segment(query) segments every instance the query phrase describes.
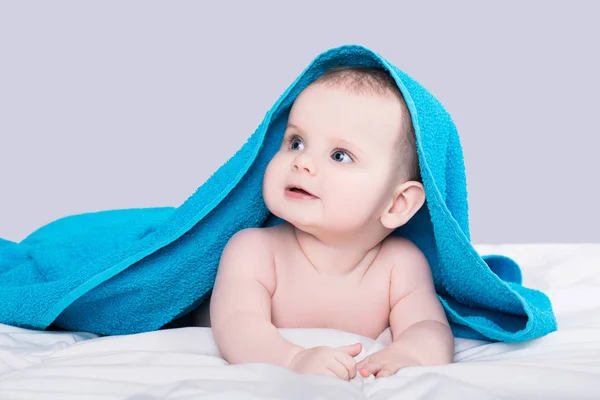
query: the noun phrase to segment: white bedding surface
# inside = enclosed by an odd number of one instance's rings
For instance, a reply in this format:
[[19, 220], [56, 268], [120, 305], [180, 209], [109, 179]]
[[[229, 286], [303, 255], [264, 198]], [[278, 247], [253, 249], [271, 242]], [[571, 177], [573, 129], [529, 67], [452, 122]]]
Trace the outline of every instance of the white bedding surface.
[[[522, 266], [525, 286], [543, 290], [551, 297], [560, 329], [545, 337], [523, 343], [509, 344], [456, 339], [454, 363], [446, 366], [406, 368], [392, 377], [378, 379], [357, 377], [348, 382], [326, 377], [300, 375], [279, 367], [265, 364], [228, 365], [219, 355], [209, 328], [181, 328], [131, 335], [100, 338], [88, 333], [44, 332], [22, 329], [0, 324], [0, 399], [179, 399], [455, 399], [600, 399], [600, 244], [506, 244], [475, 246], [481, 254], [503, 254], [513, 258]], [[329, 345], [336, 346], [362, 341], [363, 349], [357, 360], [382, 348], [391, 340], [387, 330], [377, 341], [335, 330], [305, 329], [285, 329], [282, 335], [303, 346]]]

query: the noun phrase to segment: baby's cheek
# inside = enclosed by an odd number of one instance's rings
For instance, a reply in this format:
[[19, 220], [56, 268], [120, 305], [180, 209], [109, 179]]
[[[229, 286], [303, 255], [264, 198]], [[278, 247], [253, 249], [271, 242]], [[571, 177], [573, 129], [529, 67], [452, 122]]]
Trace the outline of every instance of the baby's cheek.
[[362, 215], [369, 213], [375, 205], [376, 199], [379, 195], [375, 186], [364, 185], [352, 182], [354, 183], [349, 183], [345, 189], [340, 188], [340, 192], [344, 193], [343, 197], [344, 201], [340, 202], [340, 206], [346, 211], [352, 211]]
[[265, 171], [263, 179], [263, 198], [268, 208], [272, 210], [272, 207], [276, 207], [276, 192], [278, 184], [278, 178], [277, 173], [276, 164], [270, 163]]

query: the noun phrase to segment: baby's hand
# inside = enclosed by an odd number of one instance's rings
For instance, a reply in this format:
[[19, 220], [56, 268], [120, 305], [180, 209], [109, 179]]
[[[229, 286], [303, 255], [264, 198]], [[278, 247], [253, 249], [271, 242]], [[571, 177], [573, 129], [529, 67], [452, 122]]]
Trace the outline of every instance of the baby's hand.
[[412, 366], [418, 366], [422, 365], [419, 361], [406, 352], [392, 347], [388, 347], [365, 358], [356, 365], [356, 369], [364, 378], [372, 374], [377, 378], [385, 377], [393, 375], [401, 368]]
[[353, 378], [356, 374], [356, 363], [353, 357], [357, 356], [361, 351], [362, 347], [360, 343], [334, 348], [323, 346], [306, 349], [301, 351], [294, 357], [290, 363], [289, 368], [299, 373], [306, 374], [321, 374], [340, 378], [346, 380]]

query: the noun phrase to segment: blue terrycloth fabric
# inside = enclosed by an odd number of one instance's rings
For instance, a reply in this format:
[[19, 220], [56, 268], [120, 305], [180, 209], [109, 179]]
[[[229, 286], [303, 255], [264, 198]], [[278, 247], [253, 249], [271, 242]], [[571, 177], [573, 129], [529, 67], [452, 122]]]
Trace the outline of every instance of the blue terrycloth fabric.
[[501, 341], [522, 341], [542, 336], [557, 329], [550, 301], [544, 293], [521, 286], [520, 267], [512, 259], [499, 255], [480, 256], [471, 245], [469, 232], [466, 176], [460, 139], [452, 119], [439, 102], [417, 82], [378, 54], [360, 45], [346, 45], [328, 50], [317, 56], [280, 97], [245, 144], [179, 207], [115, 210], [64, 217], [40, 228], [20, 243], [0, 240], [0, 323], [43, 329], [53, 323], [65, 329], [107, 334], [127, 334], [157, 329], [193, 309], [208, 296], [213, 284], [221, 252], [230, 237], [242, 228], [274, 225], [279, 221], [267, 210], [262, 197], [262, 178], [267, 164], [279, 147], [290, 108], [300, 91], [327, 69], [337, 65], [377, 66], [391, 72], [406, 100], [414, 125], [421, 172], [426, 193], [426, 203], [410, 222], [393, 233], [408, 238], [419, 246], [429, 260], [438, 294], [445, 308], [456, 336]]

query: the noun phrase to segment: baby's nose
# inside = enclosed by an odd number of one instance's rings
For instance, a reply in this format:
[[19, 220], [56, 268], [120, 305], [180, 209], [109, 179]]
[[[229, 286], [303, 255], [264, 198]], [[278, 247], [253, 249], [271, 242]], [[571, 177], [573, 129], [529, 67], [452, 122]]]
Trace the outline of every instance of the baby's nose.
[[295, 158], [292, 164], [293, 171], [304, 170], [313, 176], [316, 172], [316, 168], [314, 163], [311, 158], [303, 154]]

